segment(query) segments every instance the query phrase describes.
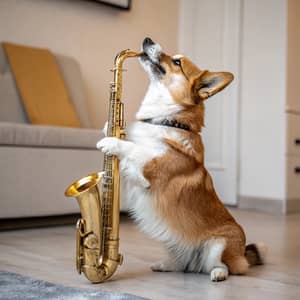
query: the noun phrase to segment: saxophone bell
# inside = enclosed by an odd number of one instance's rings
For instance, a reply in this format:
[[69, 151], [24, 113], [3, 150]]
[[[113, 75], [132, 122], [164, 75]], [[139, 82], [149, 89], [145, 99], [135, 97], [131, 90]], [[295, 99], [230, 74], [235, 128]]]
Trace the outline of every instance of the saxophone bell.
[[75, 197], [79, 205], [81, 213], [81, 218], [77, 221], [76, 230], [76, 269], [80, 275], [82, 271], [90, 281], [95, 282], [99, 281], [92, 270], [93, 265], [97, 269], [99, 268], [98, 259], [100, 254], [101, 244], [101, 218], [102, 220], [101, 211], [101, 202], [99, 190], [99, 185], [102, 179], [103, 173], [94, 173], [84, 177], [73, 183], [66, 189], [65, 196], [70, 197]]

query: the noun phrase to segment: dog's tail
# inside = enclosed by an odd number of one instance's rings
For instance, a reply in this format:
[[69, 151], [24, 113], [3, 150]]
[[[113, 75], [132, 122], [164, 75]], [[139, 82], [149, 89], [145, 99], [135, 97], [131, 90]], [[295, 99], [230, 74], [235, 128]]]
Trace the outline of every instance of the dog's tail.
[[266, 245], [263, 243], [253, 243], [246, 246], [245, 255], [246, 258], [250, 266], [256, 265], [260, 265], [264, 264], [266, 259], [267, 249]]

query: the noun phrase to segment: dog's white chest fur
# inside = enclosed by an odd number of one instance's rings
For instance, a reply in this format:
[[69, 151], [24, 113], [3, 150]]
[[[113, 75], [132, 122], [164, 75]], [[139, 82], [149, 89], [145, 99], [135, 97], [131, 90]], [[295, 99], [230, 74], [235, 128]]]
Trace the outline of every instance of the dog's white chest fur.
[[[136, 179], [140, 177], [138, 173], [143, 173], [143, 169], [145, 164], [154, 158], [164, 155], [167, 150], [167, 146], [161, 140], [168, 135], [168, 129], [160, 126], [153, 126], [153, 125], [141, 122], [135, 122], [129, 130], [128, 140], [133, 142], [136, 146], [141, 145], [140, 151], [135, 150], [134, 154], [132, 153], [122, 159], [120, 165], [124, 190], [126, 193], [127, 204], [129, 209], [137, 221], [142, 230], [154, 238], [164, 242], [170, 242], [171, 236], [174, 238], [174, 234], [171, 234], [169, 229], [157, 214], [153, 206], [153, 196], [148, 188], [140, 184]], [[131, 155], [134, 155], [134, 159], [139, 161], [139, 166], [130, 164]], [[139, 149], [137, 146], [135, 149]]]
[[169, 243], [172, 237], [171, 233], [166, 225], [157, 214], [154, 209], [152, 205], [152, 197], [149, 191], [141, 187], [137, 186], [131, 186], [129, 182], [127, 189], [127, 203], [132, 214], [142, 231], [154, 238], [163, 242]]

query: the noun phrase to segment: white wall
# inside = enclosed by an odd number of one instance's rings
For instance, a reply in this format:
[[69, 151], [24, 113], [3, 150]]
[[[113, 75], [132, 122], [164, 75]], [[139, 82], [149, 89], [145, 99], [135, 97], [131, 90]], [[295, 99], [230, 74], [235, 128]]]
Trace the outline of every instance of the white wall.
[[276, 199], [284, 199], [285, 195], [285, 117], [286, 79], [287, 8], [285, 0], [245, 0], [243, 11], [242, 48], [241, 64], [240, 135], [240, 195], [250, 197]]
[[[24, 1], [12, 0], [0, 0], [0, 41], [9, 41], [22, 44], [41, 47], [46, 47], [58, 53], [71, 56], [77, 59], [81, 66], [88, 99], [88, 106], [92, 122], [95, 127], [102, 127], [107, 115], [109, 91], [108, 87], [113, 75], [109, 71], [112, 67], [114, 57], [117, 52], [126, 48], [139, 49], [143, 38], [149, 36], [158, 41], [170, 52], [177, 53], [177, 41], [178, 5], [177, 0], [132, 0], [132, 9], [128, 12], [121, 11], [92, 2], [79, 0], [28, 0]], [[124, 63], [128, 70], [124, 77], [124, 102], [126, 103], [127, 119], [132, 119], [145, 91], [147, 84], [147, 78], [136, 60]]]

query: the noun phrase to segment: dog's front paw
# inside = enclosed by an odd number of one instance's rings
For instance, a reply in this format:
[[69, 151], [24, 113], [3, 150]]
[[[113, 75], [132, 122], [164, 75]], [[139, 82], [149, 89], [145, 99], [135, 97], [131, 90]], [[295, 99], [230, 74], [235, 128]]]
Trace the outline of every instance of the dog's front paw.
[[183, 269], [181, 265], [172, 259], [165, 259], [167, 260], [160, 261], [151, 265], [151, 270], [155, 272], [171, 272], [182, 271]]
[[119, 139], [118, 139], [114, 137], [106, 137], [102, 139], [97, 143], [97, 148], [107, 155], [118, 155], [119, 151], [119, 143], [120, 143]]
[[210, 273], [210, 277], [211, 281], [217, 282], [218, 281], [223, 281], [227, 279], [228, 277], [228, 271], [227, 267], [219, 266], [221, 267], [214, 267]]
[[155, 272], [171, 272], [172, 270], [172, 266], [165, 262], [164, 261], [160, 261], [160, 262], [155, 263], [151, 265], [151, 270]]

